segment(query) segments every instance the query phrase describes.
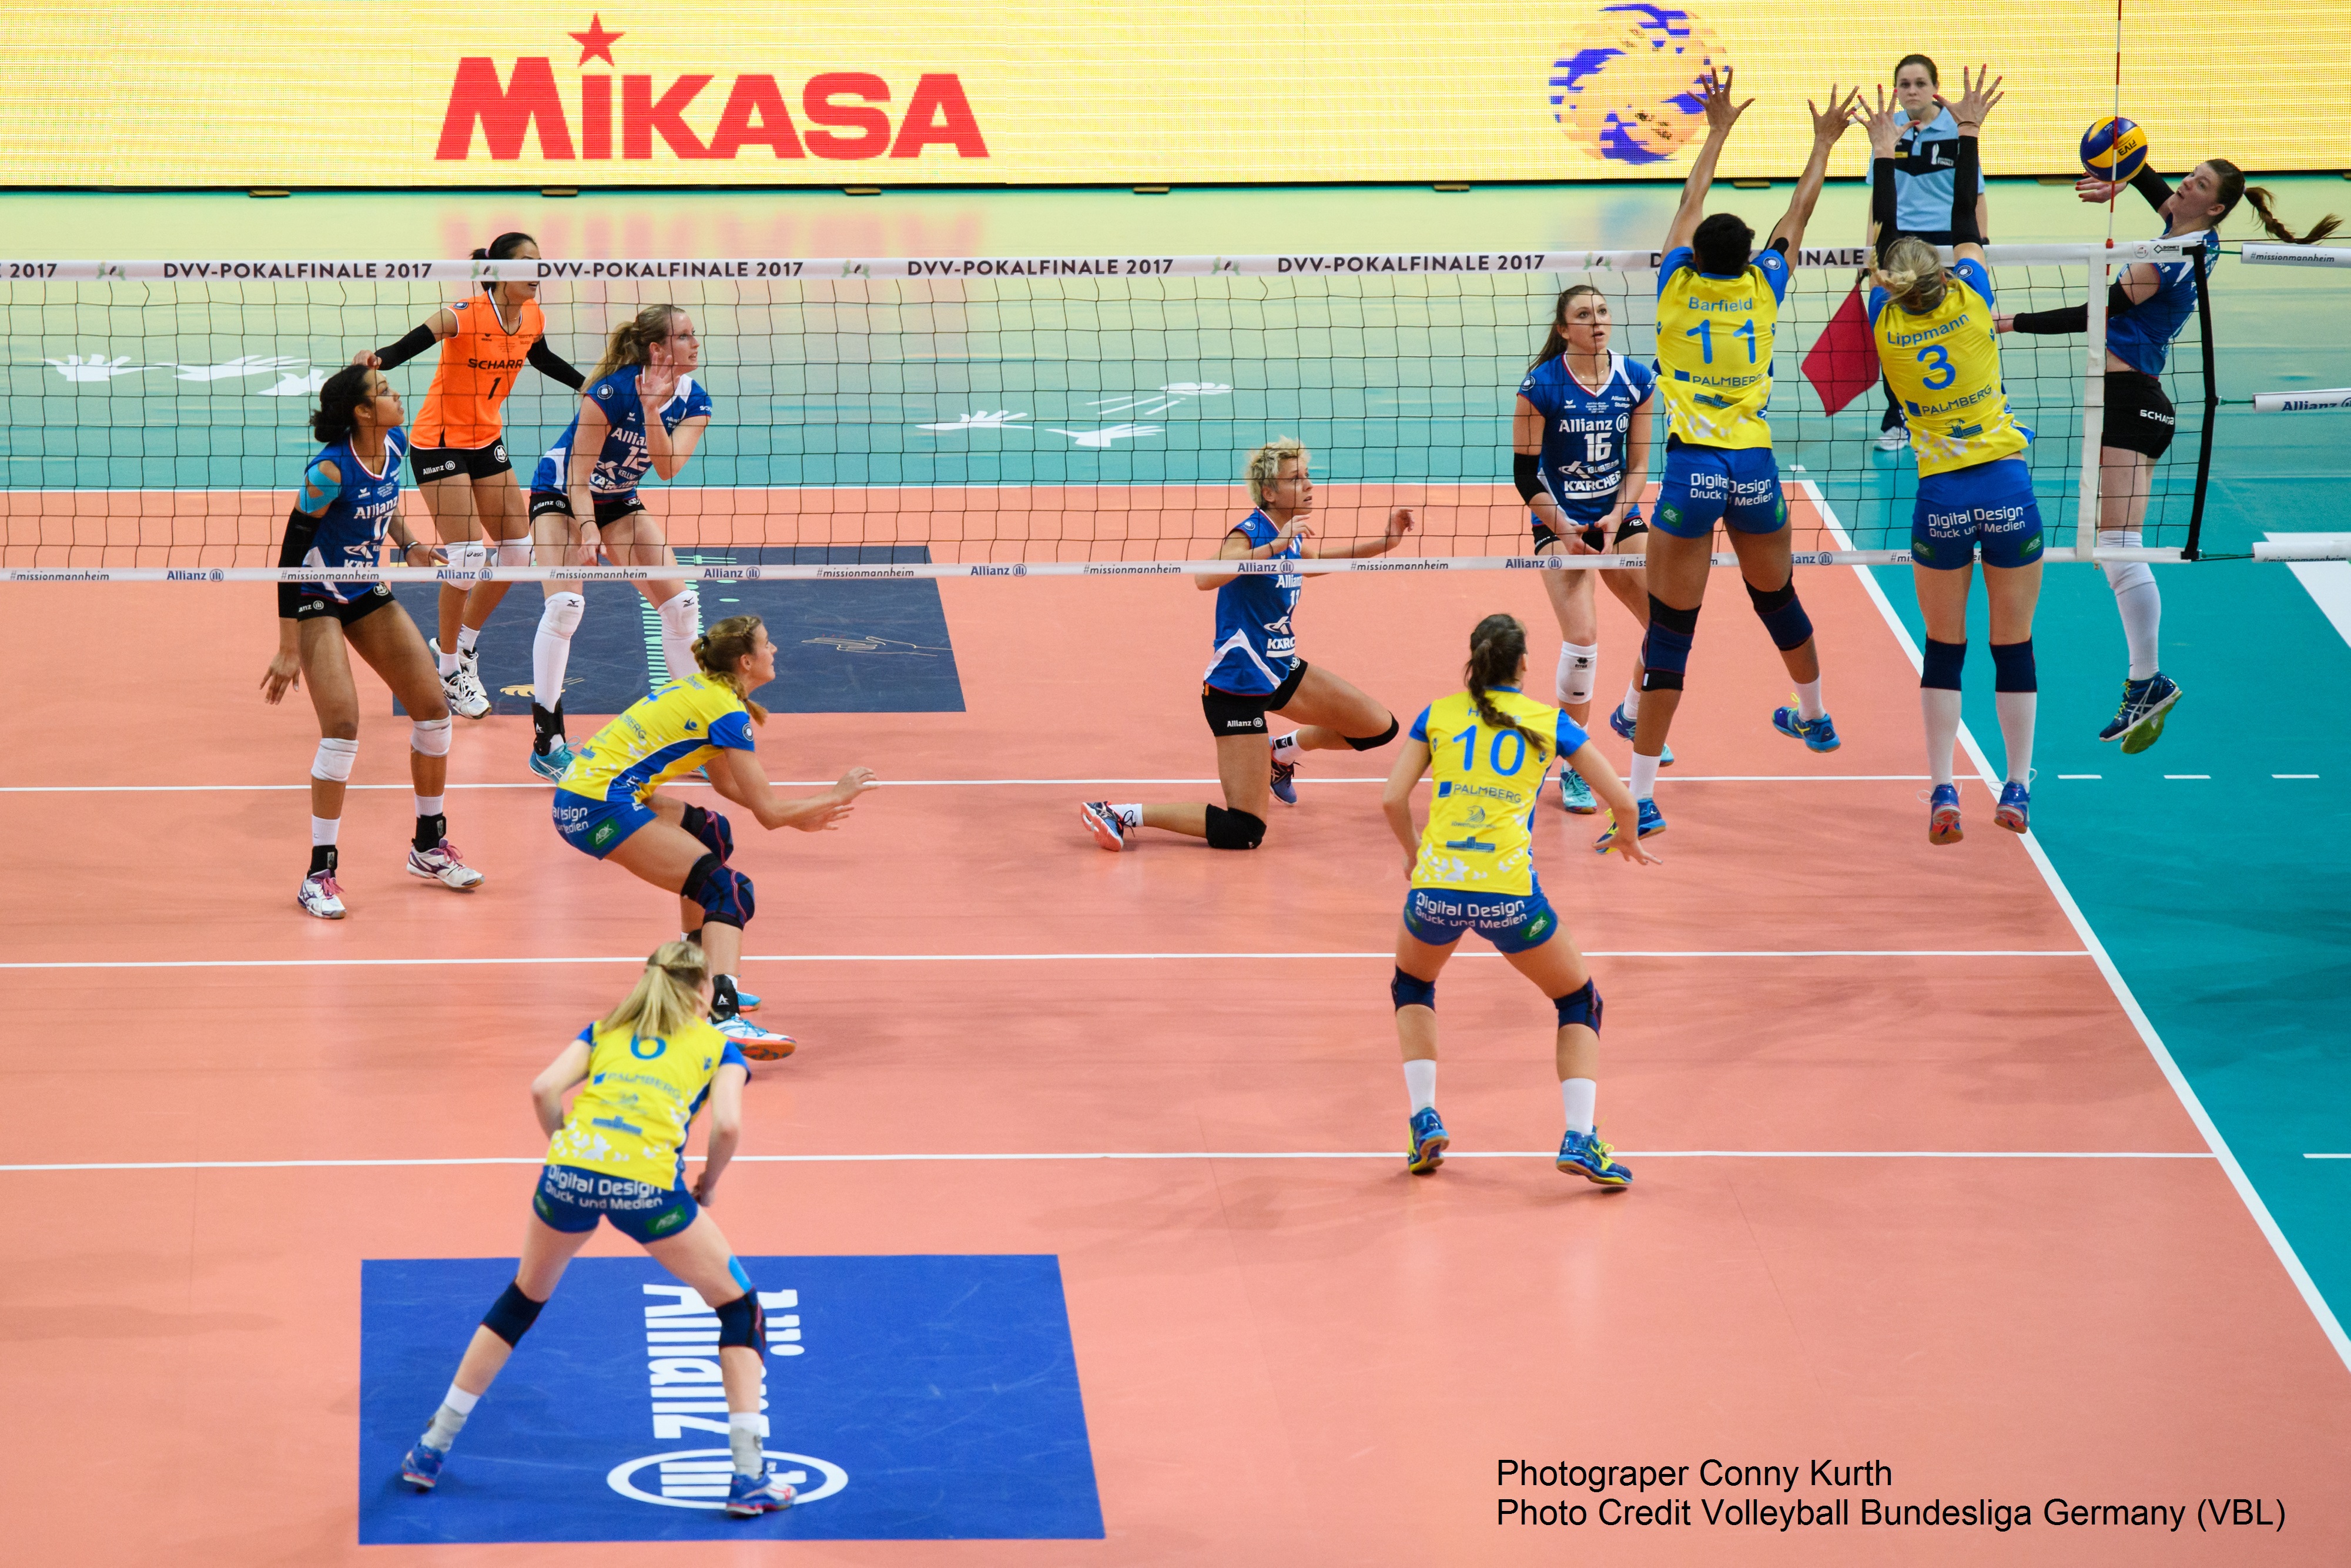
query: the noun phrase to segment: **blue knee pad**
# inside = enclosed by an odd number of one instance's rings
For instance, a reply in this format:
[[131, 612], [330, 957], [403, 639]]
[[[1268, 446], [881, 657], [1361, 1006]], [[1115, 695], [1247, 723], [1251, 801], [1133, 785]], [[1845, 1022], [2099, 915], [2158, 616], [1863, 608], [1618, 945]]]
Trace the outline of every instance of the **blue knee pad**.
[[1391, 997], [1395, 1007], [1398, 1009], [1407, 1006], [1420, 1006], [1433, 1009], [1437, 983], [1414, 977], [1397, 967], [1391, 983]]
[[517, 1284], [510, 1282], [482, 1321], [482, 1324], [511, 1347], [517, 1344], [533, 1324], [546, 1303], [532, 1300], [521, 1291]]
[[1263, 819], [1253, 814], [1209, 805], [1206, 809], [1206, 839], [1210, 847], [1226, 850], [1254, 850], [1262, 841], [1267, 825]]
[[714, 1309], [719, 1322], [718, 1344], [721, 1348], [738, 1347], [758, 1350], [764, 1336], [764, 1313], [755, 1291], [747, 1291], [744, 1294]]
[[2032, 693], [2037, 691], [2037, 673], [2032, 643], [2029, 638], [2022, 642], [2010, 644], [1991, 644], [1991, 652], [1996, 666], [1996, 691], [2001, 693]]
[[740, 929], [747, 927], [756, 910], [752, 880], [727, 868], [716, 853], [704, 855], [692, 868], [682, 890], [684, 895], [704, 907], [706, 922], [731, 925]]
[[1579, 990], [1553, 999], [1560, 1028], [1579, 1024], [1591, 1028], [1596, 1035], [1600, 1031], [1603, 1014], [1603, 1002], [1594, 982], [1589, 978]]
[[1755, 610], [1775, 644], [1782, 652], [1792, 652], [1812, 639], [1814, 630], [1796, 594], [1792, 578], [1778, 591], [1761, 591], [1749, 585], [1747, 591]]
[[1925, 643], [1920, 686], [1925, 689], [1960, 690], [1961, 674], [1967, 650], [1967, 643], [1949, 643], [1934, 641], [1930, 638]]
[[689, 804], [684, 808], [682, 826], [724, 862], [730, 859], [734, 841], [730, 824], [725, 816], [695, 804]]
[[1682, 689], [1698, 612], [1695, 608], [1685, 610], [1667, 605], [1653, 593], [1649, 598], [1649, 624], [1643, 644], [1644, 690]]

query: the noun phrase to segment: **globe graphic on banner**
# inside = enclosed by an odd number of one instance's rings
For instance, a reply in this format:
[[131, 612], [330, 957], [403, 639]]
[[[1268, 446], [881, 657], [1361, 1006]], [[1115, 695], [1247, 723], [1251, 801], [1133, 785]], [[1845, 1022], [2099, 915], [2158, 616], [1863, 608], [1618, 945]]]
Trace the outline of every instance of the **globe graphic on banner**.
[[1552, 62], [1548, 92], [1554, 115], [1575, 145], [1605, 161], [1635, 166], [1668, 161], [1702, 138], [1706, 127], [1698, 90], [1708, 69], [1725, 62], [1719, 47], [1687, 11], [1638, 4], [1596, 6], [1570, 50]]

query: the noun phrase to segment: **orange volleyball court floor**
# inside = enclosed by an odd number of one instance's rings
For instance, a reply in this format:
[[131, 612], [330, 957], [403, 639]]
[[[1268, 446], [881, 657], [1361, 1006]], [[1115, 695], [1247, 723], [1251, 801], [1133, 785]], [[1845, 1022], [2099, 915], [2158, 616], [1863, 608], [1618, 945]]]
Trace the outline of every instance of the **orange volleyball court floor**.
[[[342, 860], [349, 919], [306, 921], [294, 907], [315, 728], [306, 704], [262, 706], [255, 688], [272, 646], [270, 589], [26, 585], [11, 591], [0, 631], [18, 717], [0, 768], [11, 830], [0, 852], [8, 1267], [0, 1272], [0, 1556], [19, 1563], [2335, 1563], [2351, 1558], [2351, 1381], [2028, 844], [1991, 828], [1990, 793], [1965, 786], [1970, 831], [1949, 850], [1925, 842], [1915, 668], [1859, 572], [1802, 574], [1844, 747], [1816, 758], [1769, 727], [1787, 687], [1729, 573], [1717, 573], [1659, 800], [1671, 823], [1655, 868], [1602, 861], [1592, 826], [1546, 805], [1538, 821], [1540, 869], [1607, 998], [1602, 1131], [1638, 1174], [1629, 1192], [1603, 1193], [1555, 1172], [1559, 1104], [1543, 999], [1476, 943], [1445, 973], [1438, 1103], [1457, 1140], [1434, 1176], [1411, 1177], [1388, 991], [1400, 860], [1378, 814], [1384, 756], [1316, 754], [1265, 845], [1248, 856], [1160, 836], [1119, 858], [1085, 839], [1075, 805], [1083, 799], [1201, 799], [1214, 775], [1196, 683], [1210, 601], [1184, 582], [1067, 580], [941, 584], [967, 711], [959, 714], [778, 716], [759, 736], [772, 775], [828, 781], [852, 763], [890, 785], [822, 836], [744, 832], [736, 862], [758, 880], [745, 982], [803, 1043], [748, 1090], [743, 1157], [713, 1212], [740, 1253], [792, 1256], [1051, 1254], [1059, 1260], [1104, 1534], [1099, 1540], [810, 1541], [767, 1546], [705, 1543], [359, 1545], [361, 1260], [512, 1257], [542, 1150], [527, 1096], [531, 1077], [671, 929], [674, 901], [564, 848], [523, 768], [528, 727], [504, 718], [462, 727], [448, 807], [451, 835], [488, 875], [471, 896], [402, 875], [406, 728], [371, 683]], [[1554, 637], [1540, 584], [1519, 575], [1349, 577], [1309, 581], [1301, 649], [1408, 717], [1455, 687], [1469, 626], [1494, 608], [1530, 622], [1543, 687]], [[1646, 1494], [1510, 1479], [1503, 1464], [1687, 1467]], [[2011, 1505], [2029, 1517], [2006, 1531], [1965, 1522], [1866, 1526], [1863, 1508]], [[561, 1402], [528, 1342], [490, 1398]], [[1622, 690], [1631, 623], [1604, 601], [1602, 693]], [[825, 1435], [795, 1427], [788, 1375], [770, 1375], [776, 1441], [820, 1452]], [[1707, 1482], [1712, 1466], [1791, 1466], [1794, 1488]], [[1842, 1521], [1783, 1529], [1756, 1506], [1844, 1504]], [[744, 1541], [791, 1542], [797, 1520], [826, 1505], [751, 1523]], [[2207, 1500], [2258, 1501], [2262, 1522], [2214, 1527]]]

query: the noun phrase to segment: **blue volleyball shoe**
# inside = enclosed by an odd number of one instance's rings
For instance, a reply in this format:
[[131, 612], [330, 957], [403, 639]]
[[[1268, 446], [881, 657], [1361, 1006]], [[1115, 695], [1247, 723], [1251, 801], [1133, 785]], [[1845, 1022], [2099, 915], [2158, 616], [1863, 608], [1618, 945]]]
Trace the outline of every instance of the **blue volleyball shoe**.
[[1562, 808], [1571, 814], [1588, 815], [1594, 814], [1599, 808], [1586, 780], [1571, 766], [1562, 762], [1558, 777], [1558, 791]]
[[1564, 1134], [1556, 1163], [1562, 1172], [1579, 1175], [1597, 1186], [1619, 1189], [1631, 1186], [1634, 1175], [1627, 1166], [1614, 1159], [1612, 1146], [1599, 1139], [1596, 1130], [1582, 1134], [1570, 1130]]
[[571, 764], [573, 754], [566, 740], [558, 737], [547, 752], [542, 753], [534, 748], [528, 758], [532, 772], [549, 781], [559, 781]]
[[1954, 784], [1935, 785], [1930, 797], [1930, 812], [1928, 836], [1930, 843], [1938, 845], [1959, 842], [1964, 838], [1958, 791]]
[[[1621, 706], [1611, 710], [1609, 720], [1610, 727], [1629, 744], [1636, 739], [1637, 717], [1626, 716]], [[1659, 762], [1661, 768], [1674, 766], [1674, 758], [1669, 743], [1661, 747]]]
[[430, 1490], [435, 1486], [447, 1455], [445, 1450], [435, 1449], [420, 1441], [409, 1449], [402, 1461], [401, 1479], [420, 1490]]
[[[1653, 799], [1638, 800], [1637, 837], [1646, 840], [1666, 831], [1667, 823]], [[1613, 847], [1617, 829], [1612, 813], [1611, 824], [1596, 838], [1593, 847], [1596, 853], [1606, 854]]]
[[1270, 786], [1272, 794], [1287, 805], [1295, 806], [1298, 799], [1295, 784], [1296, 764], [1275, 761], [1271, 764]]
[[795, 1488], [782, 1482], [773, 1471], [757, 1476], [747, 1476], [738, 1472], [732, 1474], [725, 1510], [731, 1517], [750, 1518], [767, 1512], [789, 1509], [796, 1497]]
[[2025, 784], [2012, 780], [2004, 784], [1995, 813], [1995, 824], [2021, 835], [2029, 830], [2030, 795]]
[[2176, 683], [2159, 672], [2144, 681], [2126, 681], [2124, 696], [2115, 716], [2099, 731], [2100, 741], [2121, 740], [2124, 754], [2135, 755], [2148, 748], [2161, 737], [2169, 711], [2184, 695]]
[[1407, 1158], [1407, 1170], [1414, 1174], [1426, 1174], [1441, 1165], [1444, 1153], [1449, 1145], [1449, 1137], [1434, 1106], [1414, 1113], [1410, 1120], [1410, 1141]]
[[1773, 727], [1783, 735], [1802, 740], [1814, 753], [1826, 753], [1836, 749], [1842, 745], [1831, 718], [1825, 712], [1817, 720], [1804, 721], [1796, 706], [1785, 706], [1773, 709], [1772, 720]]

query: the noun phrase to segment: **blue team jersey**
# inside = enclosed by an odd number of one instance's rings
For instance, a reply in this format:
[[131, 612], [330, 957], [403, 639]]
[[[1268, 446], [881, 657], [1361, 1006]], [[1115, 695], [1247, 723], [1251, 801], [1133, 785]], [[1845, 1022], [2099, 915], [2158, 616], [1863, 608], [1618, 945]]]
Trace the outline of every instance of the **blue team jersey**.
[[[333, 463], [340, 476], [340, 490], [318, 516], [319, 523], [314, 543], [301, 563], [307, 566], [374, 568], [380, 564], [381, 542], [391, 519], [399, 512], [400, 472], [410, 445], [404, 428], [388, 430], [382, 472], [371, 471], [355, 454], [349, 439], [322, 447], [305, 466], [305, 475], [320, 463]], [[304, 584], [303, 592], [346, 602], [374, 589], [374, 580]]]
[[[1571, 519], [1589, 524], [1607, 516], [1625, 483], [1625, 450], [1634, 412], [1647, 402], [1654, 392], [1656, 377], [1647, 367], [1612, 352], [1609, 371], [1597, 389], [1585, 387], [1567, 367], [1565, 355], [1541, 362], [1523, 380], [1518, 393], [1545, 419], [1538, 471], [1539, 480]], [[1646, 476], [1632, 476], [1635, 497]]]
[[1950, 230], [1956, 188], [1959, 127], [1953, 113], [1945, 106], [1923, 126], [1904, 119], [1896, 155], [1896, 232], [1900, 235], [1945, 233]]
[[[1292, 618], [1302, 587], [1302, 576], [1292, 569], [1269, 572], [1261, 567], [1222, 585], [1217, 591], [1215, 643], [1211, 663], [1203, 677], [1204, 685], [1242, 695], [1273, 692], [1290, 674], [1296, 662]], [[1276, 538], [1280, 528], [1260, 510], [1253, 512], [1234, 528], [1254, 547], [1265, 547]], [[1302, 554], [1296, 536], [1269, 560], [1295, 560]]]
[[[2185, 256], [2177, 261], [2152, 263], [2158, 278], [2157, 293], [2127, 310], [2111, 315], [2107, 326], [2107, 350], [2134, 369], [2148, 375], [2160, 375], [2167, 365], [2168, 348], [2196, 307], [2196, 286], [2192, 264]], [[2207, 229], [2201, 236], [2208, 278], [2220, 251], [2218, 232]]]
[[[643, 405], [635, 387], [642, 367], [625, 366], [587, 387], [585, 394], [595, 399], [606, 416], [608, 428], [590, 479], [591, 497], [616, 500], [631, 494], [652, 465], [644, 433]], [[577, 412], [559, 440], [544, 455], [532, 476], [533, 491], [561, 493], [569, 490], [569, 466], [580, 423]], [[706, 389], [690, 376], [682, 376], [674, 395], [659, 411], [665, 431], [674, 433], [687, 419], [712, 416], [714, 405]]]

